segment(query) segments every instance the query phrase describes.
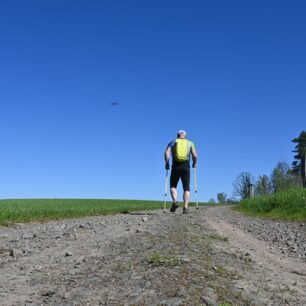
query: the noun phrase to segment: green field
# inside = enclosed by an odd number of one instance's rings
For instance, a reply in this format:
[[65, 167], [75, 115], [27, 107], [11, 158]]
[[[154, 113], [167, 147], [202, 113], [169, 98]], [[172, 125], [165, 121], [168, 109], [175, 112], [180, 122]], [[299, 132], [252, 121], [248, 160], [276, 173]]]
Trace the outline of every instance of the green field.
[[241, 201], [234, 209], [248, 215], [255, 216], [264, 217], [274, 219], [284, 220], [299, 221], [306, 221], [306, 189], [300, 188], [296, 188], [294, 189], [290, 189], [286, 191], [267, 196], [256, 197], [252, 199], [246, 199]]
[[[88, 199], [19, 199], [17, 200], [0, 200], [0, 225], [6, 226], [15, 223], [22, 223], [34, 221], [41, 221], [52, 220], [90, 216], [105, 215], [119, 213], [125, 213], [142, 210], [163, 209], [163, 202], [157, 201], [127, 200]], [[169, 200], [167, 203], [167, 209], [171, 208]]]

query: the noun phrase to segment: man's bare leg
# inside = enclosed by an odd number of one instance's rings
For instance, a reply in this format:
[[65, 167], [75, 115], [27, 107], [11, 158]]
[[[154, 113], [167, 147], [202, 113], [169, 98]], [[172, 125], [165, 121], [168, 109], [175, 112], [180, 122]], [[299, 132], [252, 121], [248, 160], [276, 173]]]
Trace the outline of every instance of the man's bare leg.
[[173, 187], [170, 188], [172, 198], [173, 200], [173, 202], [177, 202], [177, 189]]
[[190, 191], [184, 191], [183, 197], [184, 201], [184, 206], [187, 210], [188, 206], [190, 197]]
[[173, 187], [170, 188], [172, 199], [173, 199], [173, 203], [170, 209], [171, 210], [169, 211], [174, 213], [179, 206], [177, 202], [177, 189]]

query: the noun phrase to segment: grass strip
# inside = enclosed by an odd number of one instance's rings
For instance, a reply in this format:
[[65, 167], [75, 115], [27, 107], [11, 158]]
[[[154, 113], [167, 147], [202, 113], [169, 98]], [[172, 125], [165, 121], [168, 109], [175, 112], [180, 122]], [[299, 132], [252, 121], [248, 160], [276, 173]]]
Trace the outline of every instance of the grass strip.
[[[129, 200], [88, 199], [19, 199], [13, 200], [0, 200], [0, 225], [5, 226], [16, 223], [25, 223], [35, 221], [42, 221], [75, 218], [87, 216], [91, 216], [106, 215], [120, 213], [126, 213], [135, 211], [161, 209], [163, 208], [163, 202], [159, 201]], [[168, 201], [167, 210], [171, 206]]]
[[299, 221], [306, 221], [306, 189], [302, 188], [294, 188], [282, 192], [270, 195], [256, 197], [252, 199], [246, 199], [241, 201], [238, 205], [233, 208], [235, 210], [243, 213], [247, 215], [254, 216], [263, 217], [276, 220]]

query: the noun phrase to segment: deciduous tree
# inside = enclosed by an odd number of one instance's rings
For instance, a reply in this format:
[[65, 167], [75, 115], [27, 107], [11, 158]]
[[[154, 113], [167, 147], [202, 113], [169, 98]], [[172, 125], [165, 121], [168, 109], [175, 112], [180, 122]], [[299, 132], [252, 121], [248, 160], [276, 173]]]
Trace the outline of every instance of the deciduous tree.
[[257, 196], [261, 196], [271, 194], [273, 190], [273, 187], [269, 177], [266, 175], [261, 175], [263, 176], [259, 176], [259, 177], [255, 184], [255, 195]]
[[249, 188], [253, 181], [253, 179], [250, 173], [248, 172], [243, 172], [239, 174], [233, 183], [233, 194], [234, 196], [239, 198], [242, 199], [248, 198], [249, 194]]
[[272, 173], [271, 176], [271, 180], [273, 188], [273, 190], [276, 194], [276, 192], [284, 191], [290, 188], [300, 186], [299, 178], [294, 174], [290, 168], [290, 166], [285, 162], [279, 162], [275, 168], [274, 168]]
[[227, 196], [226, 193], [222, 192], [221, 192], [217, 194], [217, 197], [218, 203], [223, 204], [227, 203], [226, 202], [226, 200]]

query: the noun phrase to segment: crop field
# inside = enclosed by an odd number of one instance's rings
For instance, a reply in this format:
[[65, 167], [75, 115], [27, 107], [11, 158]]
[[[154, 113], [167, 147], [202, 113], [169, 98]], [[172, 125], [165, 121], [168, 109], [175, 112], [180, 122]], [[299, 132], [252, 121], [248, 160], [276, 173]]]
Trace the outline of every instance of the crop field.
[[[42, 221], [73, 218], [88, 216], [106, 215], [120, 213], [126, 213], [135, 211], [159, 209], [163, 208], [163, 202], [159, 201], [129, 200], [88, 199], [18, 199], [14, 200], [0, 200], [0, 225], [5, 226], [16, 223], [22, 223], [34, 221]], [[170, 206], [169, 200], [167, 203], [167, 210]]]

